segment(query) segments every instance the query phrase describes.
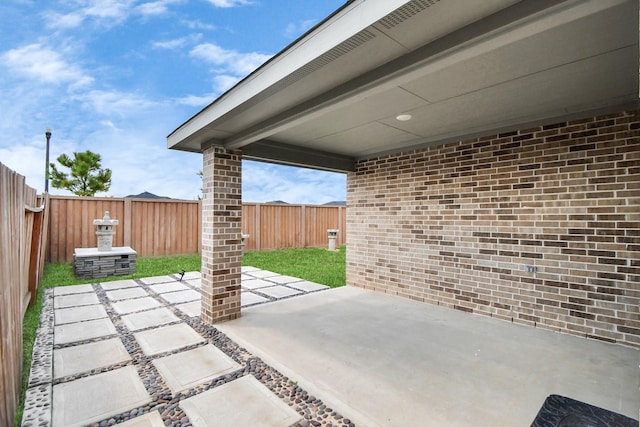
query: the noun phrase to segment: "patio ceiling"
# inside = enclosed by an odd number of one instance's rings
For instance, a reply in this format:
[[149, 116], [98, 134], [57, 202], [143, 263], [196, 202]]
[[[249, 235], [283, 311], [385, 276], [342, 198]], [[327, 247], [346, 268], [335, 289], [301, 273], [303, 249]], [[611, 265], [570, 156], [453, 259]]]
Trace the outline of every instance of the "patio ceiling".
[[[357, 0], [348, 3], [167, 136], [169, 148], [198, 152], [211, 145], [242, 149], [244, 158], [337, 171], [352, 171], [354, 161], [389, 153], [543, 123], [627, 108], [638, 108], [638, 2], [633, 0], [482, 0], [415, 0], [411, 1]], [[399, 114], [412, 115], [408, 122], [395, 119]]]

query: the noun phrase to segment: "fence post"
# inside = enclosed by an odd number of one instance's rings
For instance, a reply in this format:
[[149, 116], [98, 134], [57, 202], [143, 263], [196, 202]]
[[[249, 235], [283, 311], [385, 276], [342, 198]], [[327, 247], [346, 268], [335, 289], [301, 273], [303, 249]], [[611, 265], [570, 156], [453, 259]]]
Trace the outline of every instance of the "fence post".
[[255, 216], [256, 214], [255, 221], [255, 226], [256, 230], [255, 237], [255, 250], [260, 252], [261, 248], [261, 237], [262, 233], [261, 220], [261, 205], [259, 202], [257, 205], [256, 203]]
[[38, 281], [41, 279], [44, 271], [44, 267], [46, 263], [49, 249], [49, 226], [51, 206], [50, 198], [48, 193], [45, 193], [42, 198], [41, 204], [44, 206], [44, 210], [42, 222], [42, 226], [41, 239], [39, 243], [39, 256], [38, 277]]
[[343, 219], [343, 211], [344, 207], [342, 206], [338, 206], [338, 228], [341, 232], [339, 237], [340, 245], [344, 244], [346, 237], [346, 233], [344, 232]]
[[301, 247], [306, 248], [307, 246], [307, 242], [306, 211], [306, 205], [301, 205], [300, 209], [300, 213], [301, 235], [302, 235], [301, 242]]
[[40, 245], [42, 241], [42, 226], [44, 215], [44, 208], [41, 207], [36, 209], [32, 210], [34, 216], [33, 221], [33, 225], [31, 237], [31, 242], [29, 264], [29, 276], [28, 280], [29, 300], [28, 305], [26, 304], [23, 310], [26, 310], [27, 306], [32, 304], [36, 299], [39, 279], [40, 265], [40, 255], [41, 251]]
[[132, 200], [128, 198], [124, 198], [124, 207], [123, 230], [123, 241], [124, 246], [131, 246], [132, 219]]

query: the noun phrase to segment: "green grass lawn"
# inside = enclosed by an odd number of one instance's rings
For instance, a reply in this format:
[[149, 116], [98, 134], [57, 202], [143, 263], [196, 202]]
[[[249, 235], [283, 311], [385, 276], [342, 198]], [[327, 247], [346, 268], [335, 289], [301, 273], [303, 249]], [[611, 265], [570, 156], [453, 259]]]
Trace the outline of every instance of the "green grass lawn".
[[[103, 279], [76, 279], [71, 263], [51, 263], [46, 265], [36, 300], [26, 311], [23, 326], [23, 364], [22, 391], [16, 417], [16, 426], [20, 426], [32, 357], [32, 352], [42, 307], [43, 289], [71, 285], [149, 277], [179, 273], [181, 270], [190, 271], [201, 271], [201, 258], [199, 254], [182, 256], [143, 258], [136, 259], [136, 270], [133, 275], [112, 277]], [[344, 246], [333, 252], [316, 248], [294, 249], [254, 252], [249, 252], [244, 255], [242, 265], [255, 267], [335, 287], [344, 286], [346, 281], [346, 250]]]
[[287, 249], [269, 251], [249, 252], [245, 253], [242, 262], [242, 266], [251, 266], [281, 274], [300, 278], [332, 287], [344, 286], [346, 282], [346, 247], [342, 246], [336, 251], [330, 251], [321, 248]]

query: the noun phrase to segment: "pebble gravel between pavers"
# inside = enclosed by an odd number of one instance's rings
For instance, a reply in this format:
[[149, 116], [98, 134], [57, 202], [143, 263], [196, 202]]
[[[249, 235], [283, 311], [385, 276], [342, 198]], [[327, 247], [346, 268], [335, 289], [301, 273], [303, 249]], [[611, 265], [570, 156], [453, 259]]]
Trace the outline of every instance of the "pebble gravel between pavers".
[[[106, 292], [100, 284], [92, 285], [132, 360], [53, 381], [52, 374], [54, 309], [52, 289], [45, 289], [41, 323], [34, 348], [32, 375], [34, 379], [29, 385], [23, 418], [23, 426], [51, 426], [52, 385], [72, 381], [99, 373], [107, 372], [130, 365], [134, 366], [151, 399], [149, 403], [91, 424], [94, 427], [104, 427], [128, 421], [136, 423], [142, 414], [158, 421], [154, 413], [159, 415], [165, 426], [178, 427], [188, 427], [193, 425], [178, 404], [184, 400], [220, 386], [247, 375], [251, 375], [299, 415], [301, 419], [288, 427], [328, 426], [353, 426], [354, 424], [301, 388], [297, 384], [238, 345], [214, 327], [202, 323], [199, 316], [191, 317], [163, 299], [143, 279], [135, 281], [159, 306], [168, 307], [184, 324], [189, 326], [203, 338], [203, 342], [151, 356], [145, 355], [136, 339], [123, 320], [123, 310], [116, 311], [113, 307], [118, 305], [107, 298]], [[180, 392], [173, 393], [165, 382], [152, 362], [157, 359], [200, 347], [206, 344], [212, 344], [239, 365], [239, 369]], [[153, 284], [167, 279], [163, 277], [147, 280]], [[56, 345], [56, 348], [64, 348], [71, 344]], [[148, 328], [143, 330], [153, 330], [163, 325]], [[177, 281], [178, 276], [166, 278]], [[95, 342], [102, 338], [96, 338], [88, 341]], [[188, 277], [196, 278], [192, 271]]]

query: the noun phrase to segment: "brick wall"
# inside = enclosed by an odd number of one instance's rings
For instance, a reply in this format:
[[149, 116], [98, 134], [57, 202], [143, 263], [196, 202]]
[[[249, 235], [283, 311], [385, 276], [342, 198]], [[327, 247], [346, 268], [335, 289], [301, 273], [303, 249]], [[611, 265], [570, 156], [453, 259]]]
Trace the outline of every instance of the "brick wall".
[[[358, 163], [348, 178], [347, 252], [347, 283], [353, 285], [465, 311], [570, 334], [640, 347], [640, 112], [630, 112], [553, 124], [367, 160]], [[537, 272], [526, 272], [528, 265], [536, 268]]]
[[242, 212], [241, 195], [241, 151], [228, 151], [219, 147], [211, 147], [203, 151], [203, 185], [202, 216], [203, 220], [202, 243], [202, 295], [201, 316], [203, 321], [211, 324], [240, 317], [240, 283], [242, 250], [241, 241], [241, 216]]

